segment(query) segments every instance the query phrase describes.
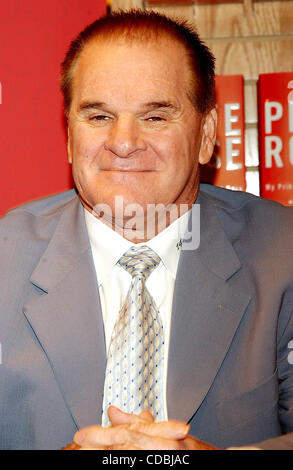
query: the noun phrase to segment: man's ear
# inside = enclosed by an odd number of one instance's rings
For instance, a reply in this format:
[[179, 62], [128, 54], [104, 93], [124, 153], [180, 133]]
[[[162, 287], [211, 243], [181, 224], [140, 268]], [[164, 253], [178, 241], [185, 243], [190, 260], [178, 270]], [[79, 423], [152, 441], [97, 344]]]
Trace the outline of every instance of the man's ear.
[[199, 154], [199, 163], [204, 164], [208, 163], [211, 158], [212, 157], [216, 140], [217, 130], [217, 112], [215, 108], [214, 108], [208, 112], [203, 119], [204, 119], [203, 124], [202, 137], [201, 146]]
[[71, 135], [69, 125], [68, 123], [67, 130], [67, 138], [68, 136], [67, 143], [67, 147], [68, 161], [71, 165], [72, 163], [72, 159], [71, 142]]

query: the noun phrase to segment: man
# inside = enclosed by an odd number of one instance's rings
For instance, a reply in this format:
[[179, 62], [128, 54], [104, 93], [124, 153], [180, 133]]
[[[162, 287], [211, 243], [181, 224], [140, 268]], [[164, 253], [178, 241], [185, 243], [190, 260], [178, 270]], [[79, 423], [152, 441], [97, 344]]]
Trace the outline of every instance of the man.
[[[259, 448], [293, 447], [293, 437], [289, 434], [293, 429], [293, 370], [288, 357], [288, 345], [293, 336], [293, 296], [292, 209], [249, 195], [206, 186], [199, 188], [198, 163], [207, 163], [213, 152], [216, 133], [216, 117], [213, 92], [214, 72], [212, 54], [187, 27], [154, 13], [128, 12], [104, 18], [90, 26], [72, 43], [63, 64], [62, 84], [68, 121], [68, 153], [77, 190], [25, 205], [7, 214], [0, 224], [1, 343], [3, 354], [0, 379], [1, 407], [1, 448], [60, 448], [75, 440], [71, 448], [120, 449], [196, 449], [252, 445]], [[199, 206], [200, 210], [200, 244], [193, 243], [199, 228]], [[149, 208], [156, 206], [158, 217], [150, 217]]]

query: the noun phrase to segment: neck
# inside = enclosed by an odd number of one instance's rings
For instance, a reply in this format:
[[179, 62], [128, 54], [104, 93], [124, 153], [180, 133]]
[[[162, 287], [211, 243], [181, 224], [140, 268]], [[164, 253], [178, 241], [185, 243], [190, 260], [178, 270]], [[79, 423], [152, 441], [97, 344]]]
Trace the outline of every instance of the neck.
[[192, 208], [192, 206], [196, 199], [198, 193], [198, 189], [191, 202], [180, 203], [178, 202], [165, 206], [164, 204], [148, 205], [144, 211], [140, 205], [139, 210], [133, 210], [131, 216], [120, 216], [104, 213], [98, 213], [79, 195], [82, 204], [89, 212], [109, 227], [127, 240], [135, 244], [145, 242], [153, 238], [180, 217]]

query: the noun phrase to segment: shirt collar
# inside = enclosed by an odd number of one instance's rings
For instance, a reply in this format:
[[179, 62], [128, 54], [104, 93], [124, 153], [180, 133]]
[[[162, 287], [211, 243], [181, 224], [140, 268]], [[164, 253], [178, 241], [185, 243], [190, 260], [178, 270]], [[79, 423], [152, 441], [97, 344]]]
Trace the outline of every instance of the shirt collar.
[[175, 279], [180, 255], [181, 251], [181, 245], [187, 225], [190, 212], [191, 211], [187, 211], [184, 215], [177, 219], [171, 224], [146, 243], [145, 244], [155, 251], [160, 257], [163, 263], [167, 270], [169, 270], [173, 278]]
[[[114, 267], [123, 254], [134, 244], [127, 240], [93, 215], [88, 210], [84, 209], [85, 213], [85, 219], [93, 255], [94, 262], [99, 284], [103, 284], [111, 274]], [[190, 210], [177, 219], [153, 238], [147, 242], [143, 242], [135, 245], [136, 246], [146, 245], [157, 253], [165, 267], [171, 274], [174, 279], [176, 278], [177, 267], [181, 250], [181, 243], [187, 226]]]

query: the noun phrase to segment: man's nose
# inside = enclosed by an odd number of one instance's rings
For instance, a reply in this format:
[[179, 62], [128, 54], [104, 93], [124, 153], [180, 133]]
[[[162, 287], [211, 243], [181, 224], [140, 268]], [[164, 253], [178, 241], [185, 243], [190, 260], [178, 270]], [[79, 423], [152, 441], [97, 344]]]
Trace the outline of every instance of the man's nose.
[[129, 115], [127, 115], [118, 117], [113, 124], [105, 142], [105, 149], [110, 151], [116, 155], [123, 158], [129, 157], [137, 151], [145, 149], [146, 145], [142, 137], [141, 132], [139, 128], [139, 123], [136, 122], [135, 118]]

